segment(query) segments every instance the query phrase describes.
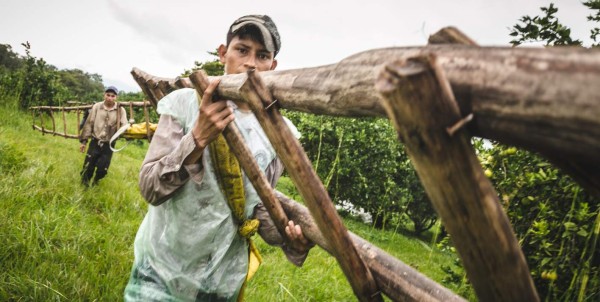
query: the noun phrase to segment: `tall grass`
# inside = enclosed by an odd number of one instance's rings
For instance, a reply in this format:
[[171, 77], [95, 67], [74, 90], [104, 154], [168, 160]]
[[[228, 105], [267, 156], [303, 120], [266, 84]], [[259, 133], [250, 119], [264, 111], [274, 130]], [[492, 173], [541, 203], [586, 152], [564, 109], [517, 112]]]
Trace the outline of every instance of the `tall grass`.
[[[79, 182], [79, 173], [85, 156], [78, 151], [78, 141], [32, 131], [30, 115], [0, 104], [0, 243], [0, 301], [120, 301], [129, 276], [133, 258], [133, 243], [136, 231], [147, 209], [147, 205], [140, 195], [137, 186], [138, 171], [147, 148], [147, 143], [130, 145], [122, 151], [114, 154], [108, 176], [95, 187], [84, 189]], [[304, 266], [298, 269], [288, 262], [279, 249], [269, 246], [257, 237], [258, 244], [264, 259], [263, 265], [247, 289], [247, 301], [356, 301], [352, 291], [341, 270], [334, 259], [318, 247], [312, 250]], [[349, 229], [424, 273], [440, 283], [446, 277], [440, 266], [452, 266], [456, 255], [443, 253], [416, 239], [406, 237], [394, 232], [376, 230], [357, 222], [345, 221]], [[70, 116], [69, 129], [75, 129], [75, 117]], [[451, 284], [446, 286], [456, 291]]]

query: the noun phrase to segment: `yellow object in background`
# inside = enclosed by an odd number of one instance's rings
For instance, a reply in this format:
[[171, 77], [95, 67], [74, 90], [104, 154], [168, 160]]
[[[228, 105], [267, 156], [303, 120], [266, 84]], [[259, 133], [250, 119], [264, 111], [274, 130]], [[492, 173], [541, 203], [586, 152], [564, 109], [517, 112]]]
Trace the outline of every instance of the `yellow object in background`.
[[[123, 137], [129, 139], [140, 139], [147, 138], [147, 134], [146, 123], [138, 123], [134, 124], [131, 124], [129, 128], [123, 133]], [[156, 131], [157, 125], [158, 124], [150, 123], [149, 124], [148, 128], [152, 133]]]

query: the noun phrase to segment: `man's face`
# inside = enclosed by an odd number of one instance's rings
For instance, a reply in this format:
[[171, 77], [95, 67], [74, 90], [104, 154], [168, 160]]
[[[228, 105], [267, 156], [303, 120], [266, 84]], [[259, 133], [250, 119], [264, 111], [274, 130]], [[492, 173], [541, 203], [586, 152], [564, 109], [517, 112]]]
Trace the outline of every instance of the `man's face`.
[[117, 96], [114, 92], [110, 91], [108, 91], [104, 93], [104, 101], [110, 104], [115, 102], [117, 97]]
[[234, 74], [243, 73], [253, 68], [259, 71], [263, 71], [274, 70], [277, 65], [277, 62], [274, 58], [274, 54], [266, 50], [262, 44], [248, 37], [242, 38], [235, 36], [230, 42], [228, 47], [221, 45], [218, 50], [221, 62], [225, 65], [225, 74]]

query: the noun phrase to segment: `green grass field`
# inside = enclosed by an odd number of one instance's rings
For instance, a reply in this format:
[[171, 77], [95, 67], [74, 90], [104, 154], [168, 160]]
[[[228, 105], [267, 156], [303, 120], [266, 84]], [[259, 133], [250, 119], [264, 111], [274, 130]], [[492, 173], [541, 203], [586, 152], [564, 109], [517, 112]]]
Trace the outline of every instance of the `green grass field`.
[[[77, 140], [50, 135], [32, 130], [32, 115], [0, 104], [0, 243], [0, 301], [121, 301], [123, 290], [128, 280], [133, 258], [133, 242], [137, 229], [143, 218], [148, 206], [139, 194], [137, 184], [138, 172], [147, 148], [147, 143], [131, 143], [122, 151], [114, 154], [108, 176], [95, 187], [84, 189], [79, 182], [79, 173], [84, 159]], [[258, 245], [264, 259], [263, 265], [247, 288], [246, 301], [356, 301], [351, 289], [335, 259], [318, 247], [312, 250], [304, 266], [298, 268], [289, 263], [279, 249], [267, 245], [257, 236]], [[456, 255], [435, 249], [432, 244], [391, 231], [380, 231], [348, 219], [345, 224], [352, 231], [447, 287], [456, 292], [471, 295], [468, 288], [442, 283], [446, 276], [441, 266], [455, 267]], [[69, 117], [69, 129], [75, 129], [75, 115]], [[119, 141], [117, 148], [125, 143]]]

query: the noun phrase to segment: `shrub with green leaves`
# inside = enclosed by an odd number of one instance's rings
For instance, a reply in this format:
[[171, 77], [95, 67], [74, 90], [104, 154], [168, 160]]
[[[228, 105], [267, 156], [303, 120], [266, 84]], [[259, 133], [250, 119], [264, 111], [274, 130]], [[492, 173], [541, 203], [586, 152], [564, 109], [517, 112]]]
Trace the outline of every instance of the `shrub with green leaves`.
[[387, 119], [375, 118], [346, 118], [323, 116], [287, 111], [283, 113], [293, 121], [302, 134], [301, 141], [303, 147], [334, 202], [339, 204], [343, 201], [351, 202], [356, 208], [362, 208], [373, 216], [373, 222], [376, 227], [397, 226], [407, 227], [408, 219], [413, 222], [414, 230], [418, 233], [425, 231], [435, 223], [437, 217], [402, 146], [397, 139], [397, 135]]
[[600, 287], [599, 250], [596, 246], [598, 234], [598, 218], [600, 214], [599, 200], [586, 192], [567, 175], [542, 158], [535, 154], [512, 147], [493, 143], [491, 148], [479, 145], [479, 155], [486, 175], [490, 178], [498, 193], [503, 206], [508, 215], [525, 255], [540, 296], [553, 301], [571, 301], [580, 298], [591, 301], [600, 298], [598, 291]]

